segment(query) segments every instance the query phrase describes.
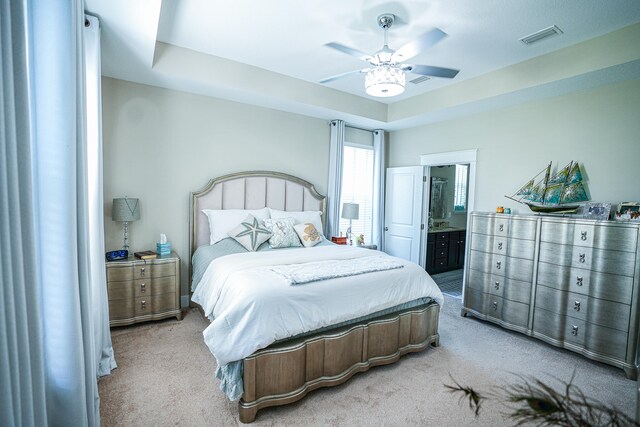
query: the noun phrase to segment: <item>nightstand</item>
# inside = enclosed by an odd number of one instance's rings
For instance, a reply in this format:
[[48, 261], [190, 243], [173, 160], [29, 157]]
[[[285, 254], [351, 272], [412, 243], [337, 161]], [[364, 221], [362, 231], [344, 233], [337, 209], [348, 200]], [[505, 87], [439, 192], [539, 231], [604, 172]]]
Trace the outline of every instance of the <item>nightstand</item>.
[[107, 283], [109, 304], [110, 326], [123, 326], [145, 321], [162, 319], [175, 316], [178, 320], [182, 320], [182, 312], [180, 308], [180, 259], [173, 251], [171, 254], [154, 259], [146, 260], [131, 258], [124, 260], [106, 262]]

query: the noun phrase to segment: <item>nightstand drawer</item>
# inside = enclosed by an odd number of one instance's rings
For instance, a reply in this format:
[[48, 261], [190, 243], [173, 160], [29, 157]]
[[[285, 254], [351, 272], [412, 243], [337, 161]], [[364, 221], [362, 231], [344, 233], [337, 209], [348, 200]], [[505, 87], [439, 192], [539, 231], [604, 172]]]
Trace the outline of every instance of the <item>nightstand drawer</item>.
[[151, 260], [152, 262], [137, 261], [121, 265], [111, 265], [109, 269], [107, 269], [107, 279], [109, 282], [116, 281], [124, 281], [138, 279], [145, 279], [155, 277], [175, 276], [176, 272], [175, 262], [168, 262]]
[[133, 318], [135, 314], [134, 301], [133, 297], [128, 299], [116, 300], [109, 300], [109, 319], [111, 322], [113, 321]]

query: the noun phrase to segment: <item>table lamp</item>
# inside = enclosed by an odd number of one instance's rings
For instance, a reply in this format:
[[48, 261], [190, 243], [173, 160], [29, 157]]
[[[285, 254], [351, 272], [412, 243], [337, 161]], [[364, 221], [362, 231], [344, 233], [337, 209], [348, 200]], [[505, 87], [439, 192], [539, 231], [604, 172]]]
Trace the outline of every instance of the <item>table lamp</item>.
[[349, 226], [347, 230], [346, 234], [349, 240], [349, 244], [352, 245], [352, 220], [359, 219], [359, 204], [353, 203], [343, 203], [343, 205], [341, 217], [345, 219], [349, 219]]
[[128, 223], [140, 219], [139, 199], [135, 198], [129, 198], [125, 196], [124, 198], [113, 198], [112, 217], [112, 221], [124, 222], [124, 245], [123, 249], [129, 251], [128, 238]]

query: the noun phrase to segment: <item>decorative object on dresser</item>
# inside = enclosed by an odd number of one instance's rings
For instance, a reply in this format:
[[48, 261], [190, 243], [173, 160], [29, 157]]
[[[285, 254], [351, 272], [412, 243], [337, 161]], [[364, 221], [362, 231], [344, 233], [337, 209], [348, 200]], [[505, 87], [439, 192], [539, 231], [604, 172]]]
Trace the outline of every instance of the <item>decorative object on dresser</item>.
[[348, 219], [349, 221], [349, 226], [346, 233], [347, 238], [349, 242], [349, 245], [353, 245], [352, 220], [356, 220], [359, 219], [359, 204], [353, 203], [343, 203], [341, 218]]
[[583, 217], [587, 219], [598, 220], [608, 220], [610, 215], [611, 207], [611, 203], [588, 203], [584, 205]]
[[135, 198], [129, 198], [125, 196], [124, 198], [113, 198], [112, 215], [112, 221], [124, 222], [123, 241], [123, 250], [129, 250], [128, 237], [128, 223], [140, 219], [139, 199]]
[[110, 322], [110, 326], [121, 326], [145, 321], [162, 319], [175, 316], [178, 320], [182, 320], [182, 312], [180, 308], [180, 274], [179, 269], [180, 259], [174, 252], [168, 256], [147, 260], [130, 259], [107, 262], [106, 266]]
[[618, 205], [617, 211], [614, 218], [618, 221], [631, 221], [640, 222], [640, 202], [623, 202]]
[[341, 236], [332, 236], [331, 239], [332, 242], [338, 244], [342, 245], [346, 245], [347, 243], [347, 237]]
[[638, 373], [639, 294], [640, 266], [640, 252], [638, 248], [640, 224], [612, 222], [549, 216], [511, 216], [473, 212], [471, 219], [471, 227], [464, 299], [462, 315], [470, 314], [581, 354], [589, 358], [623, 368], [628, 378], [636, 378]]
[[138, 259], [145, 260], [153, 259], [157, 258], [157, 253], [154, 252], [150, 250], [146, 250], [144, 251], [134, 252], [134, 257]]
[[[578, 162], [571, 161], [569, 164], [551, 176], [551, 170], [552, 162], [544, 169], [532, 178], [519, 189], [514, 195], [506, 197], [519, 203], [526, 204], [533, 212], [548, 213], [574, 213], [581, 207], [580, 203], [589, 200], [582, 179], [582, 174]], [[536, 182], [537, 178], [544, 173], [543, 178]]]

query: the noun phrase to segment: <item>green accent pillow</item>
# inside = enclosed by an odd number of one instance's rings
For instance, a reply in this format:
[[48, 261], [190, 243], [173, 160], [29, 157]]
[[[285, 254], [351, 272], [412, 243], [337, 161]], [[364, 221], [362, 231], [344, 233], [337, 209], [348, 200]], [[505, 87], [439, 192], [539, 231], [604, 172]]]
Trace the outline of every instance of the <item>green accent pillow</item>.
[[256, 251], [259, 246], [270, 238], [272, 234], [267, 228], [265, 228], [261, 221], [254, 217], [253, 215], [249, 214], [239, 225], [227, 233], [231, 237], [249, 251]]

